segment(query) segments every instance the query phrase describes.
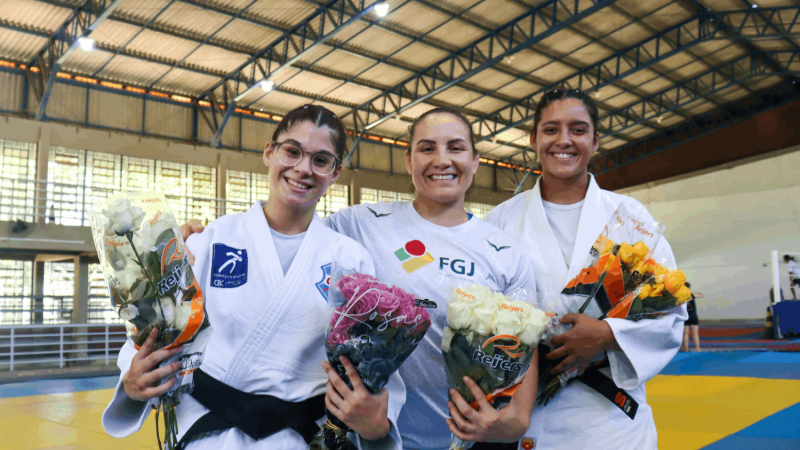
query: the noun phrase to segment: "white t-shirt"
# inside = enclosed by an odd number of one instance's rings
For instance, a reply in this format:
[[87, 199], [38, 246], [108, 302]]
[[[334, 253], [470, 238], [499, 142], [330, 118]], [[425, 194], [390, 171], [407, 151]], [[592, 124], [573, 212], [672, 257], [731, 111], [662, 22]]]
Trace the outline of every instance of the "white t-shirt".
[[800, 278], [800, 264], [799, 264], [795, 261], [789, 261], [788, 264], [789, 268], [789, 272], [793, 279], [794, 278]]
[[547, 219], [562, 252], [568, 267], [570, 266], [582, 208], [584, 201], [568, 205], [561, 205], [542, 200]]
[[448, 386], [441, 349], [442, 333], [445, 323], [448, 298], [455, 282], [476, 283], [486, 286], [493, 290], [510, 294], [519, 289], [527, 289], [535, 293], [535, 277], [524, 247], [507, 233], [477, 217], [473, 217], [465, 223], [451, 227], [439, 226], [421, 217], [410, 202], [382, 203], [355, 205], [323, 219], [332, 229], [352, 238], [366, 247], [375, 263], [377, 277], [384, 283], [397, 285], [420, 299], [435, 302], [435, 307], [428, 308], [433, 324], [419, 345], [399, 369], [407, 390], [407, 398], [397, 423], [405, 449], [448, 449], [450, 442], [450, 432], [445, 421], [448, 416]]
[[284, 275], [287, 273], [299, 249], [305, 235], [305, 232], [293, 236], [281, 234], [270, 227], [271, 233], [277, 254], [283, 270]]

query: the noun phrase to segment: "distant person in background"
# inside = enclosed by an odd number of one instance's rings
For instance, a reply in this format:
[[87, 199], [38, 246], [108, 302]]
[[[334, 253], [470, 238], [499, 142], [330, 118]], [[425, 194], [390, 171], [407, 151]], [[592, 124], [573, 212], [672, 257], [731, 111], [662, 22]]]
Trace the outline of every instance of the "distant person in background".
[[793, 300], [797, 300], [796, 293], [794, 287], [796, 286], [800, 287], [800, 265], [796, 262], [795, 258], [789, 255], [784, 255], [784, 262], [788, 265], [789, 269], [790, 281], [791, 279], [790, 286], [793, 297], [792, 301]]
[[[687, 304], [687, 310], [689, 318], [684, 322], [684, 336], [683, 340], [682, 351], [689, 352], [689, 344], [690, 330], [694, 339], [696, 350], [700, 352], [699, 327], [699, 320], [695, 302], [695, 298], [704, 298], [704, 294], [692, 292], [692, 299]], [[690, 283], [686, 281], [685, 286], [691, 289]]]

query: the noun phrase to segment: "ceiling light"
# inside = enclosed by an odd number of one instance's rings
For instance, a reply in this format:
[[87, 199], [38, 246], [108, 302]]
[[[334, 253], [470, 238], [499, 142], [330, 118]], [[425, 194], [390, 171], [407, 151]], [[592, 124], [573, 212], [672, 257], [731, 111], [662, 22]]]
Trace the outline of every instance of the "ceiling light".
[[376, 13], [379, 17], [385, 17], [388, 13], [389, 9], [389, 5], [385, 2], [382, 2], [375, 5], [374, 9]]
[[758, 4], [753, 4], [752, 7], [754, 9], [758, 7]]
[[94, 40], [90, 38], [86, 37], [82, 37], [78, 38], [78, 43], [81, 49], [87, 52], [91, 52], [94, 48]]
[[265, 80], [260, 83], [260, 85], [261, 89], [265, 92], [270, 92], [273, 88], [274, 86], [274, 82], [270, 80]]
[[657, 119], [657, 123], [660, 124], [662, 123], [663, 119], [663, 117], [658, 117]]

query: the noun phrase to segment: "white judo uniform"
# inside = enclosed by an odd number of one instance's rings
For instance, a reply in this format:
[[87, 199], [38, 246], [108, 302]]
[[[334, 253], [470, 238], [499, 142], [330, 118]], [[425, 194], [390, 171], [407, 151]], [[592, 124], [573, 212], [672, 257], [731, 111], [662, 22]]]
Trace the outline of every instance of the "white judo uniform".
[[[621, 350], [607, 352], [611, 367], [600, 370], [620, 388], [627, 390], [640, 406], [633, 421], [607, 399], [581, 382], [575, 381], [562, 390], [545, 406], [535, 406], [530, 427], [520, 442], [520, 448], [541, 450], [562, 449], [617, 449], [648, 450], [657, 448], [657, 435], [651, 408], [646, 403], [645, 383], [659, 373], [674, 357], [682, 341], [683, 323], [687, 318], [686, 306], [682, 306], [679, 310], [656, 319], [637, 322], [619, 319], [607, 319]], [[539, 297], [543, 301], [550, 295], [558, 295], [570, 279], [578, 275], [586, 261], [590, 248], [620, 203], [638, 204], [637, 200], [600, 189], [591, 174], [590, 184], [581, 211], [570, 265], [566, 262], [561, 246], [552, 229], [543, 205], [540, 191], [541, 177], [534, 188], [503, 203], [492, 210], [487, 220], [513, 235], [527, 247], [535, 272]], [[674, 266], [674, 256], [666, 239], [662, 237], [654, 250], [654, 259], [664, 258]], [[562, 316], [567, 312], [567, 305], [560, 303], [556, 311]]]
[[476, 217], [458, 226], [444, 227], [431, 223], [420, 216], [409, 201], [358, 205], [338, 212], [323, 219], [333, 229], [356, 240], [368, 249], [375, 262], [377, 277], [382, 281], [403, 287], [419, 298], [435, 302], [435, 308], [428, 308], [433, 323], [421, 343], [399, 370], [407, 390], [407, 398], [398, 421], [404, 449], [449, 449], [451, 434], [445, 420], [448, 416], [448, 389], [441, 350], [442, 332], [445, 324], [447, 299], [454, 279], [482, 284], [496, 291], [511, 293], [519, 289], [528, 289], [535, 293], [535, 278], [522, 245], [508, 234]]
[[[213, 332], [208, 342], [201, 369], [223, 383], [245, 392], [273, 396], [289, 402], [297, 402], [325, 393], [327, 377], [320, 364], [327, 359], [324, 346], [324, 330], [331, 317], [326, 305], [331, 262], [363, 273], [374, 274], [373, 262], [366, 250], [351, 239], [329, 230], [315, 215], [285, 276], [261, 202], [257, 202], [248, 212], [221, 217], [206, 227], [203, 233], [191, 235], [186, 244], [195, 257], [194, 272], [204, 293], [207, 311]], [[267, 449], [306, 450], [309, 446], [296, 431], [287, 428], [257, 442], [235, 427], [191, 442], [187, 449]], [[123, 437], [138, 431], [151, 411], [152, 402], [135, 402], [127, 397], [120, 378], [114, 397], [102, 416], [104, 429], [112, 436]], [[381, 441], [369, 442], [353, 434], [354, 443], [363, 448], [402, 448], [397, 426], [397, 418], [405, 400], [405, 389], [399, 376], [395, 374], [386, 386], [389, 393], [388, 417], [392, 425], [391, 434]], [[192, 397], [184, 394], [177, 409], [179, 438], [208, 410]], [[123, 375], [127, 372], [136, 350], [127, 342], [119, 354], [118, 365]]]

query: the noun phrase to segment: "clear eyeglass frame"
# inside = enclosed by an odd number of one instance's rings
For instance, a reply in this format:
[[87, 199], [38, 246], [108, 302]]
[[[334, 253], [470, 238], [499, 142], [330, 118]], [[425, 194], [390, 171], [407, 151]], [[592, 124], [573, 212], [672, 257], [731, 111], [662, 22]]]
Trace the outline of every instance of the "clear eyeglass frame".
[[[334, 172], [337, 166], [341, 164], [341, 160], [337, 157], [325, 151], [312, 153], [308, 153], [299, 146], [291, 143], [273, 141], [278, 160], [282, 164], [291, 167], [298, 165], [308, 154], [310, 161], [310, 165], [313, 172], [321, 176], [326, 176]], [[326, 167], [316, 167], [312, 158], [321, 153], [326, 156], [333, 158], [333, 163], [328, 170]], [[300, 152], [300, 156], [293, 162], [291, 161], [292, 157], [286, 154], [285, 148], [286, 144], [291, 146]]]

